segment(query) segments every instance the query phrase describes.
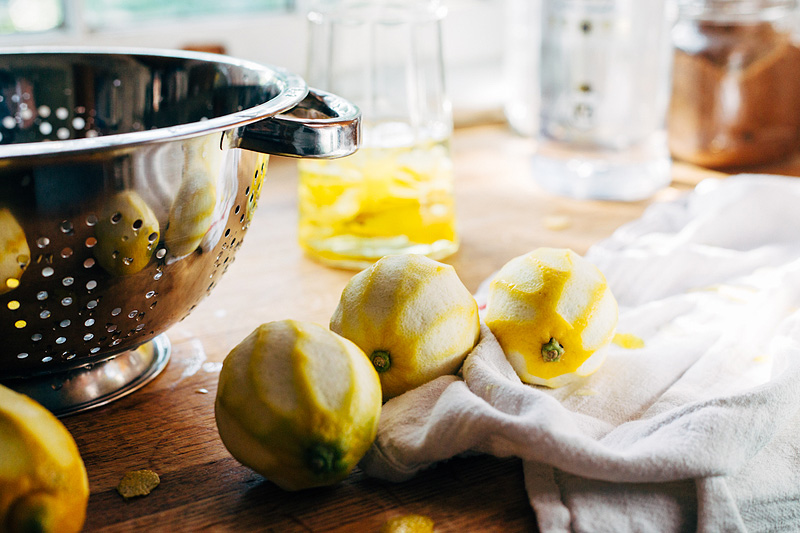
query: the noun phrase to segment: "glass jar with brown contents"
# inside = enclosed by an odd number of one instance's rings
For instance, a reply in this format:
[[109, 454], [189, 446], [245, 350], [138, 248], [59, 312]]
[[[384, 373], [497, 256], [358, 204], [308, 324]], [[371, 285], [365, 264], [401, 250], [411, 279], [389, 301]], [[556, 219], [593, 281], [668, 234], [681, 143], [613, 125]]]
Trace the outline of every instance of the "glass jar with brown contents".
[[738, 167], [763, 163], [786, 157], [797, 149], [800, 141], [800, 48], [792, 39], [791, 31], [796, 0], [680, 0], [680, 17], [672, 32], [675, 49], [672, 95], [669, 118], [669, 144], [672, 155], [676, 158], [710, 168]]

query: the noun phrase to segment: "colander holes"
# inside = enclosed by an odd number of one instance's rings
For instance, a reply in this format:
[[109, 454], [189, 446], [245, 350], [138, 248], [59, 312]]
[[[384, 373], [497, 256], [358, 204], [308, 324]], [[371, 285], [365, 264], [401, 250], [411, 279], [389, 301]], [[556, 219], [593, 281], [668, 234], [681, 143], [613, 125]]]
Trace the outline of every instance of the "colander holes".
[[33, 111], [27, 107], [23, 108], [21, 107], [26, 104], [21, 104], [20, 108], [20, 118], [24, 121], [28, 121], [32, 119], [33, 117]]
[[150, 299], [154, 297], [156, 294], [156, 292], [154, 291], [150, 291], [145, 294], [146, 299]]
[[150, 243], [154, 243], [157, 239], [158, 238], [158, 234], [159, 233], [153, 232], [148, 236], [148, 242]]
[[119, 223], [122, 219], [123, 215], [119, 212], [115, 212], [110, 218], [110, 223], [115, 224]]
[[53, 254], [49, 253], [44, 253], [46, 254], [38, 254], [36, 258], [36, 263], [39, 264], [44, 263], [48, 264], [52, 264], [53, 262]]
[[48, 118], [51, 114], [51, 109], [49, 106], [45, 105], [41, 105], [38, 109], [38, 113], [40, 117], [44, 118]]
[[94, 338], [94, 336], [92, 333], [88, 333], [84, 335], [83, 340], [87, 342]]
[[163, 272], [161, 271], [157, 271], [155, 275], [154, 274], [153, 279], [157, 281], [160, 280], [163, 275]]
[[70, 133], [69, 129], [65, 127], [60, 127], [56, 132], [56, 137], [61, 140], [65, 140], [69, 138], [70, 137]]
[[61, 305], [65, 307], [70, 306], [73, 302], [74, 301], [73, 298], [68, 296], [69, 297], [64, 297], [61, 301]]
[[43, 337], [41, 333], [36, 333], [31, 336], [31, 340], [34, 342], [38, 342], [42, 340]]
[[121, 84], [122, 83], [121, 80], [117, 79], [114, 79], [112, 83], [114, 87], [119, 87]]
[[27, 326], [27, 322], [24, 320], [19, 320], [15, 322], [15, 327], [18, 329], [22, 329], [26, 327]]
[[99, 347], [95, 347], [90, 350], [91, 355], [92, 354], [95, 354], [100, 351], [100, 349]]
[[244, 223], [245, 217], [245, 216], [243, 213], [240, 218], [240, 223]]
[[231, 246], [233, 246], [237, 241], [236, 237], [234, 237], [231, 241]]
[[85, 260], [83, 264], [84, 268], [88, 269], [91, 268], [95, 265], [95, 259], [90, 257]]
[[85, 127], [86, 123], [85, 119], [81, 117], [75, 117], [72, 122], [72, 125], [75, 130], [81, 130]]
[[137, 311], [139, 310], [133, 310], [128, 314], [128, 318], [131, 319], [135, 319], [139, 312]]
[[45, 267], [42, 271], [41, 273], [43, 277], [51, 277], [54, 273], [54, 269], [50, 267]]
[[118, 316], [121, 312], [122, 311], [121, 308], [117, 307], [112, 310], [111, 313], [112, 316]]
[[28, 357], [29, 355], [29, 354], [25, 352], [18, 353], [16, 357], [19, 359], [24, 359]]
[[65, 259], [71, 257], [73, 254], [73, 250], [68, 247], [63, 248], [60, 253], [61, 257]]
[[88, 290], [92, 290], [96, 288], [97, 287], [97, 283], [95, 280], [91, 280], [86, 283], [86, 289]]
[[228, 237], [230, 234], [230, 228], [226, 229], [226, 230], [224, 234], [225, 237]]
[[134, 328], [136, 332], [139, 332], [143, 330], [146, 326], [145, 324], [139, 324]]
[[12, 310], [16, 310], [20, 308], [20, 304], [19, 301], [14, 300], [10, 300], [7, 304], [8, 309], [14, 311]]
[[92, 214], [91, 214], [87, 216], [86, 221], [86, 225], [91, 227], [95, 225], [97, 225], [96, 224], [98, 220], [96, 215]]
[[234, 214], [239, 214], [241, 208], [240, 205], [236, 205], [234, 212]]
[[[71, 360], [76, 357], [76, 354], [74, 353], [70, 353], [72, 354], [66, 355], [65, 359], [67, 360]], [[53, 386], [61, 386], [61, 384], [56, 384]]]
[[93, 248], [97, 243], [97, 239], [93, 237], [90, 237], [86, 239], [85, 244], [87, 248]]
[[55, 343], [61, 345], [59, 344], [64, 344], [67, 340], [67, 338], [62, 336], [61, 336], [57, 338], [56, 337]]
[[95, 323], [95, 319], [91, 318], [88, 318], [84, 323], [84, 324], [86, 327], [90, 327], [94, 325]]
[[137, 219], [133, 222], [132, 227], [133, 229], [137, 231], [143, 226], [143, 222], [141, 219]]
[[162, 259], [165, 257], [166, 253], [166, 249], [164, 248], [159, 248], [155, 254], [158, 259]]
[[149, 307], [151, 310], [155, 308], [157, 304], [157, 301], [153, 301], [153, 302]]
[[41, 248], [45, 248], [50, 242], [49, 238], [45, 237], [40, 237], [36, 242], [38, 247]]
[[61, 120], [65, 120], [67, 119], [69, 115], [69, 111], [64, 107], [60, 107], [56, 109], [55, 114], [57, 118]]
[[71, 325], [71, 321], [68, 319], [64, 319], [66, 320], [62, 320], [59, 324], [60, 327], [65, 328], [70, 326]]
[[245, 191], [245, 196], [248, 196], [250, 193], [250, 187], [248, 186]]
[[44, 310], [40, 312], [39, 317], [42, 319], [46, 319], [50, 317], [51, 316], [51, 312], [48, 310]]
[[16, 121], [14, 117], [10, 116], [7, 116], [3, 118], [2, 123], [3, 127], [7, 129], [14, 129], [16, 126]]
[[121, 343], [121, 339], [114, 339], [110, 344], [110, 346], [116, 346], [120, 344]]
[[40, 360], [44, 363], [47, 363], [53, 360], [54, 359], [50, 356], [46, 356]]
[[62, 282], [63, 286], [71, 286], [74, 282], [74, 278], [70, 277], [66, 277], [62, 279]]
[[41, 134], [46, 136], [51, 134], [53, 130], [53, 125], [48, 122], [42, 122], [39, 126], [39, 130]]
[[89, 138], [93, 138], [99, 136], [99, 132], [97, 130], [91, 129], [93, 130], [87, 130], [85, 134], [86, 137]]
[[15, 278], [11, 277], [7, 278], [5, 283], [7, 288], [12, 289], [16, 289], [19, 285], [19, 280]]
[[90, 300], [86, 305], [87, 309], [93, 309], [97, 307], [98, 303], [98, 301], [96, 300]]
[[42, 301], [46, 300], [48, 297], [48, 292], [46, 291], [39, 291], [36, 296], [37, 300]]
[[117, 325], [108, 323], [106, 326], [106, 331], [108, 331], [110, 333], [116, 332], [118, 328]]

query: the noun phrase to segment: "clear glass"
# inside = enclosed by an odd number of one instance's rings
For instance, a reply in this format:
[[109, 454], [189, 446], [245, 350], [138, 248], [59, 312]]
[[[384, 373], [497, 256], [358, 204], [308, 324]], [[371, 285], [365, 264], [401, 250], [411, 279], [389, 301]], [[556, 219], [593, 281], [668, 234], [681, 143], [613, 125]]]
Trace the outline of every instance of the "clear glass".
[[669, 100], [671, 56], [670, 26], [674, 18], [668, 0], [544, 0], [542, 18], [541, 84], [541, 123], [534, 165], [534, 177], [545, 189], [555, 193], [581, 198], [636, 200], [646, 198], [670, 182], [671, 164], [666, 141], [666, 114]]
[[674, 80], [669, 119], [669, 146], [674, 157], [699, 165], [712, 168], [742, 167], [781, 159], [795, 152], [800, 141], [800, 49], [792, 34], [795, 18], [795, 0], [681, 0], [680, 16], [672, 35], [675, 46]]
[[435, 2], [402, 1], [398, 3], [330, 2], [310, 13], [310, 40], [307, 81], [311, 86], [330, 91], [355, 103], [362, 111], [362, 146], [353, 156], [335, 160], [299, 160], [299, 238], [301, 246], [313, 257], [328, 264], [348, 268], [362, 268], [386, 255], [398, 253], [418, 253], [437, 259], [449, 256], [458, 248], [453, 192], [453, 177], [449, 143], [452, 132], [452, 115], [444, 84], [440, 23], [445, 11]]
[[504, 111], [508, 124], [516, 133], [528, 137], [536, 136], [539, 125], [539, 70], [541, 31], [541, 0], [505, 0], [506, 29], [504, 59], [504, 75], [508, 92], [504, 104]]

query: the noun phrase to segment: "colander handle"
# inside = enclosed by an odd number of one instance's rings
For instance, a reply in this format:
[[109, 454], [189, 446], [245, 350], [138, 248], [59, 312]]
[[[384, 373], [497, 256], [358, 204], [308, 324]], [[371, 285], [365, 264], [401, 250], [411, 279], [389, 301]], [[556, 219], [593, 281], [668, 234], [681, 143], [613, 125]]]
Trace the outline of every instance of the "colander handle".
[[361, 111], [350, 102], [336, 95], [311, 88], [308, 95], [296, 106], [287, 112], [246, 125], [237, 130], [234, 146], [258, 152], [291, 157], [316, 158], [337, 158], [352, 154], [359, 147]]

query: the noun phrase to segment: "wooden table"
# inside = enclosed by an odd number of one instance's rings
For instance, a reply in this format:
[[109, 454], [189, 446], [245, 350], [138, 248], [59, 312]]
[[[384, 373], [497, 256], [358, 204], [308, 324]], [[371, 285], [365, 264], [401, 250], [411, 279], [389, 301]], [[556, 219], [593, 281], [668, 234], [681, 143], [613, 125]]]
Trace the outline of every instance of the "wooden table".
[[[256, 216], [233, 265], [210, 296], [190, 316], [167, 332], [172, 344], [172, 358], [166, 370], [144, 389], [108, 406], [63, 419], [78, 443], [88, 471], [91, 493], [85, 531], [377, 531], [389, 517], [419, 512], [434, 519], [437, 531], [535, 531], [535, 518], [524, 491], [520, 460], [512, 458], [475, 457], [448, 461], [405, 483], [389, 483], [368, 478], [357, 469], [340, 486], [297, 493], [285, 493], [233, 459], [218, 438], [213, 409], [220, 363], [232, 348], [262, 322], [289, 318], [311, 321], [326, 325], [352, 272], [327, 268], [304, 257], [296, 242], [296, 166], [293, 160], [273, 158]], [[460, 251], [449, 260], [470, 291], [508, 260], [540, 246], [570, 247], [581, 253], [625, 223], [638, 217], [649, 202], [624, 203], [569, 200], [546, 195], [533, 184], [528, 166], [532, 142], [513, 135], [502, 125], [458, 129], [454, 141], [457, 205], [462, 243]], [[145, 468], [161, 475], [161, 485], [147, 497], [125, 501], [114, 490], [125, 471]], [[719, 174], [676, 164], [673, 186], [656, 195], [656, 199], [673, 198], [705, 177]], [[797, 174], [800, 164], [791, 162], [765, 171]]]

